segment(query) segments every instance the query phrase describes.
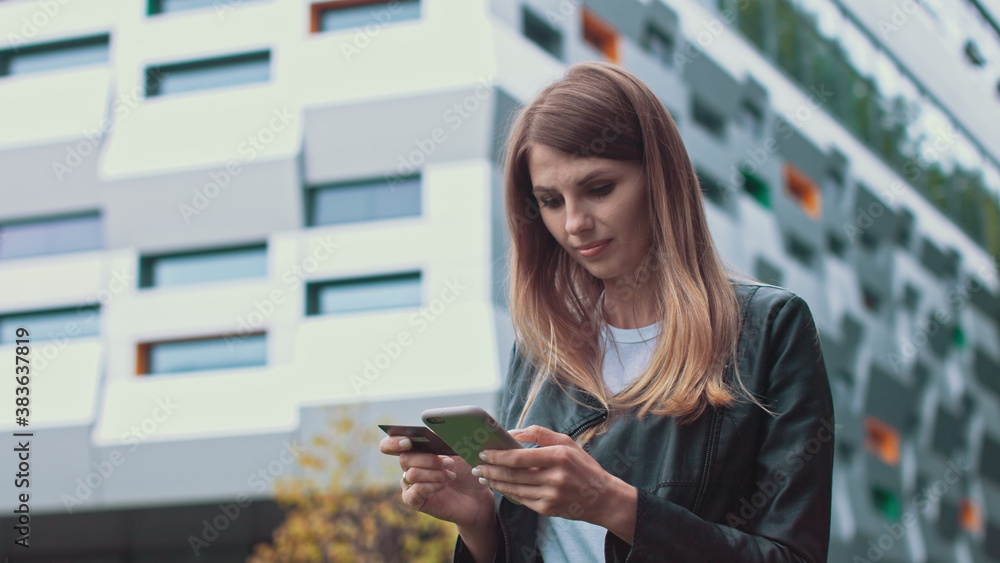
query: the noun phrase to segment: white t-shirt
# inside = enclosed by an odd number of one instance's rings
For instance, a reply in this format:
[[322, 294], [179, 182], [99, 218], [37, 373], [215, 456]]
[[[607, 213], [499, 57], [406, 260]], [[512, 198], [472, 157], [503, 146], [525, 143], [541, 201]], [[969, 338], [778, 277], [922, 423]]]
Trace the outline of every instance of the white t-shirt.
[[[538, 542], [543, 560], [547, 563], [584, 563], [589, 562], [600, 563], [604, 561], [604, 543], [607, 532], [605, 528], [584, 521], [544, 516], [540, 515], [538, 525]], [[623, 390], [647, 366], [660, 331], [657, 323], [636, 329], [621, 329], [606, 324], [601, 336], [605, 352], [605, 358], [602, 370], [604, 381], [613, 394]]]

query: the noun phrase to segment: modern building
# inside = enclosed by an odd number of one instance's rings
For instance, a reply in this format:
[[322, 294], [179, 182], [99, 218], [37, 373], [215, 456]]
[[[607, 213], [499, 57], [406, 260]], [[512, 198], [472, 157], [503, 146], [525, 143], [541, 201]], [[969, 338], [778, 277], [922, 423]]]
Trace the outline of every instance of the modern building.
[[[350, 405], [368, 427], [377, 422], [417, 423], [424, 407], [466, 404], [493, 406], [513, 342], [504, 289], [506, 240], [499, 159], [511, 113], [575, 61], [601, 58], [621, 64], [650, 84], [677, 121], [702, 180], [711, 228], [726, 260], [746, 273], [796, 291], [810, 304], [821, 334], [838, 411], [831, 561], [1000, 562], [1000, 244], [1000, 12], [987, 0], [767, 0], [338, 0], [77, 0], [3, 0], [0, 7], [0, 361], [11, 373], [24, 346], [31, 365], [23, 427], [14, 412], [0, 426], [9, 435], [5, 466], [15, 473], [19, 440], [30, 441], [29, 485], [8, 478], [0, 488], [4, 510], [30, 510], [30, 550], [15, 546], [19, 513], [0, 518], [0, 552], [18, 561], [74, 562], [241, 561], [282, 517], [270, 496], [276, 479], [300, 473], [296, 449], [327, 429], [328, 416]], [[12, 372], [0, 386], [13, 404], [20, 387]]]

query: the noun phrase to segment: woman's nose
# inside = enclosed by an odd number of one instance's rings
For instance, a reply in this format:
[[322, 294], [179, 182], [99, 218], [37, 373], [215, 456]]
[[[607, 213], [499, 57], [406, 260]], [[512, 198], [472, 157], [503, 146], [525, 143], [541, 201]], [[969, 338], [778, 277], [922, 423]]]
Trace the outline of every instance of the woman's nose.
[[593, 221], [590, 211], [586, 205], [579, 202], [572, 202], [567, 199], [566, 208], [566, 230], [569, 235], [576, 235], [584, 232], [592, 227]]

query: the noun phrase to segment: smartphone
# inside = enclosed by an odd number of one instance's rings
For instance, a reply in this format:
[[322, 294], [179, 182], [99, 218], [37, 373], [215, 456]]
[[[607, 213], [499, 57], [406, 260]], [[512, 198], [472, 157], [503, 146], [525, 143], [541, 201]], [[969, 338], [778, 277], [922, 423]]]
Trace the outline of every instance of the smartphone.
[[462, 406], [458, 407], [436, 408], [423, 411], [421, 417], [425, 424], [471, 466], [476, 466], [482, 462], [477, 455], [484, 449], [517, 449], [525, 447], [516, 440], [495, 420], [482, 408], [475, 406]]
[[437, 435], [427, 427], [394, 425], [379, 424], [378, 426], [389, 436], [404, 436], [410, 438], [412, 445], [411, 451], [453, 456], [458, 454], [445, 442]]

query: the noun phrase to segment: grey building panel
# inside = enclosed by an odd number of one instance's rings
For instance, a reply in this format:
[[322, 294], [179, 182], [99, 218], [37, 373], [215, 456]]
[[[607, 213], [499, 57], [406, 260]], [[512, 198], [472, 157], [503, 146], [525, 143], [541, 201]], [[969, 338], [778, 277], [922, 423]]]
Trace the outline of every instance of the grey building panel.
[[[289, 432], [191, 440], [144, 442], [132, 451], [128, 446], [95, 448], [95, 454], [104, 459], [117, 449], [127, 459], [106, 482], [102, 488], [104, 503], [109, 506], [124, 506], [136, 504], [158, 504], [214, 502], [232, 502], [242, 495], [259, 498], [269, 492], [274, 479], [295, 475], [298, 471], [293, 454], [295, 433]], [[186, 464], [178, 464], [176, 460], [191, 460]], [[171, 471], [163, 471], [163, 467], [170, 467]]]
[[[89, 446], [91, 429], [85, 426], [47, 428], [35, 431], [32, 437], [9, 437], [10, 451], [24, 440], [29, 441], [30, 473], [28, 480], [29, 489], [15, 487], [15, 478], [4, 479], [0, 490], [11, 503], [18, 498], [18, 494], [26, 492], [30, 495], [30, 510], [37, 511], [66, 512], [66, 502], [63, 495], [76, 496], [79, 487], [82, 496], [89, 496], [91, 501], [95, 498], [100, 498], [100, 486], [104, 478], [98, 473], [91, 482], [97, 485], [96, 489], [86, 485], [87, 475], [96, 471], [94, 464], [99, 466], [103, 458], [96, 456]], [[70, 501], [70, 506], [79, 507], [75, 502]], [[79, 477], [84, 484], [76, 482]]]
[[993, 392], [996, 396], [995, 398], [1000, 399], [1000, 362], [981, 349], [974, 350], [974, 359], [973, 364], [976, 377], [980, 384], [985, 388]]
[[825, 172], [828, 158], [824, 152], [800, 133], [797, 127], [780, 117], [774, 119], [775, 138], [777, 142], [778, 150], [785, 160], [794, 165], [815, 181], [819, 182]]
[[[0, 196], [4, 204], [0, 207], [0, 221], [16, 218], [42, 217], [80, 211], [96, 210], [101, 208], [105, 199], [97, 175], [97, 167], [100, 159], [97, 148], [84, 137], [77, 141], [72, 141], [0, 150], [0, 168], [3, 172], [3, 178], [0, 182]], [[80, 157], [79, 146], [92, 146], [92, 152]]]
[[899, 430], [901, 438], [906, 438], [914, 429], [917, 421], [916, 402], [916, 395], [911, 387], [892, 375], [889, 370], [874, 363], [871, 367], [871, 376], [868, 383], [865, 405], [865, 411], [875, 416]]
[[[638, 43], [642, 41], [647, 12], [652, 10], [642, 8], [641, 3], [634, 0], [588, 0], [585, 5], [620, 33]], [[658, 1], [650, 4], [659, 4]], [[662, 13], [661, 9], [656, 12]]]
[[453, 90], [408, 96], [403, 104], [400, 99], [381, 99], [331, 106], [309, 108], [305, 110], [304, 155], [306, 181], [309, 185], [341, 180], [370, 177], [404, 175], [420, 169], [423, 164], [481, 157], [490, 153], [492, 139], [488, 133], [493, 119], [492, 85], [481, 83]]
[[141, 251], [180, 250], [190, 246], [198, 247], [262, 241], [272, 232], [302, 228], [302, 192], [298, 164], [291, 158], [249, 163], [235, 163], [230, 169], [225, 166], [167, 175], [117, 180], [104, 185], [107, 239], [112, 247], [138, 247]]
[[739, 82], [709, 57], [702, 55], [688, 59], [682, 70], [683, 76], [691, 92], [696, 93], [699, 97], [727, 120], [731, 120], [737, 115], [738, 103], [742, 88]]
[[958, 263], [958, 257], [954, 254], [948, 251], [942, 249], [930, 239], [926, 237], [922, 237], [922, 242], [919, 253], [920, 263], [930, 272], [939, 278], [950, 279], [957, 275]]
[[494, 88], [493, 101], [494, 105], [492, 126], [490, 130], [491, 134], [491, 148], [490, 152], [496, 165], [502, 168], [506, 141], [511, 127], [518, 111], [523, 107], [522, 103], [500, 86]]

